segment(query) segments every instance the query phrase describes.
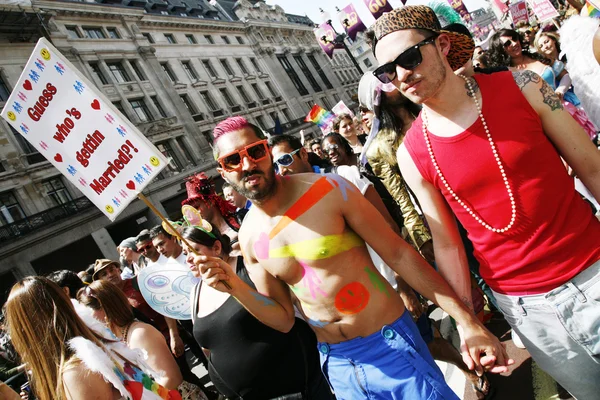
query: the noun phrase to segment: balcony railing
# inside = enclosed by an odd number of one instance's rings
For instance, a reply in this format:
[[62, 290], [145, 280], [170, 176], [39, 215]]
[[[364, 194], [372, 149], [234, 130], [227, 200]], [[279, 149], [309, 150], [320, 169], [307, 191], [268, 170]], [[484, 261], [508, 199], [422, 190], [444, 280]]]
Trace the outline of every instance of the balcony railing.
[[35, 231], [48, 226], [48, 225], [65, 219], [82, 211], [93, 207], [93, 203], [86, 197], [81, 197], [71, 201], [25, 218], [5, 226], [0, 226], [0, 246], [4, 245], [13, 240], [24, 236]]

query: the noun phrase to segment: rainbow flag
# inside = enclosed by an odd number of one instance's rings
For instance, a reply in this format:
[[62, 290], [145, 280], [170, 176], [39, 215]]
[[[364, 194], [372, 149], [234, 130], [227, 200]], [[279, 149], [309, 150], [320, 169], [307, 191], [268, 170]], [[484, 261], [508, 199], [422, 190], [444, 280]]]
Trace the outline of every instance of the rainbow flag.
[[583, 8], [581, 15], [584, 15], [590, 17], [596, 18], [600, 18], [600, 10], [599, 10], [592, 4], [588, 1], [586, 1], [586, 3]]
[[330, 128], [332, 123], [335, 118], [334, 114], [318, 105], [315, 104], [312, 108], [308, 114], [305, 119], [306, 122], [313, 122], [323, 130]]

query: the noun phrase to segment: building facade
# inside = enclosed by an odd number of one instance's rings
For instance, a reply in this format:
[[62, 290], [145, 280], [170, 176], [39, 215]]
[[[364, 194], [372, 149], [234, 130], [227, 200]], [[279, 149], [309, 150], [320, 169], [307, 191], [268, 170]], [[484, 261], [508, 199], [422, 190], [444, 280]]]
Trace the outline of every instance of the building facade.
[[[180, 203], [186, 196], [184, 185], [186, 176], [203, 171], [214, 177], [216, 172], [211, 150], [211, 131], [218, 122], [232, 115], [242, 115], [266, 131], [273, 132], [277, 125], [286, 133], [317, 132], [317, 128], [303, 120], [314, 103], [329, 108], [342, 100], [352, 108], [358, 77], [338, 77], [314, 38], [312, 21], [305, 17], [287, 14], [279, 6], [270, 6], [261, 1], [155, 1], [130, 0], [66, 1], [35, 1], [0, 8], [0, 109], [4, 106], [38, 38], [44, 36], [111, 100], [116, 108], [136, 125], [171, 161], [159, 177], [145, 189], [144, 193], [162, 213], [172, 218], [180, 218]], [[4, 121], [0, 122], [0, 301], [16, 279], [35, 273], [42, 274], [58, 269], [82, 270], [97, 258], [117, 258], [116, 244], [159, 221], [139, 200], [132, 203], [115, 222], [111, 223], [43, 157]]]

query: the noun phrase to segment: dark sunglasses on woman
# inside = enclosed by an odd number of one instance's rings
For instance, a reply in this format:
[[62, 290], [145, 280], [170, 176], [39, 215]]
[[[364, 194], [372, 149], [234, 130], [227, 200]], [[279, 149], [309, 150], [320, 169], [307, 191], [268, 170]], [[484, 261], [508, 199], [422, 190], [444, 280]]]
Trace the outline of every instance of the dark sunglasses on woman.
[[400, 54], [394, 61], [384, 64], [373, 71], [373, 74], [383, 83], [390, 83], [397, 77], [396, 66], [399, 66], [407, 70], [412, 70], [422, 63], [421, 47], [434, 42], [438, 35], [434, 35], [410, 47]]
[[268, 141], [266, 140], [262, 140], [244, 147], [243, 149], [237, 150], [224, 155], [216, 160], [224, 170], [228, 172], [238, 171], [242, 169], [242, 163], [243, 157], [248, 157], [253, 162], [258, 162], [269, 156]]

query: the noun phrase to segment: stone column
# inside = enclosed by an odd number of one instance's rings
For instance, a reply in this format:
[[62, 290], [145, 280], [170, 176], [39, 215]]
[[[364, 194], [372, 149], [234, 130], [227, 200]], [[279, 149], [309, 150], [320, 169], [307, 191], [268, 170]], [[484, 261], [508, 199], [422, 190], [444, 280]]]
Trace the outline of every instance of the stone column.
[[105, 258], [113, 260], [119, 260], [119, 255], [116, 249], [116, 245], [109, 233], [104, 227], [90, 234]]

